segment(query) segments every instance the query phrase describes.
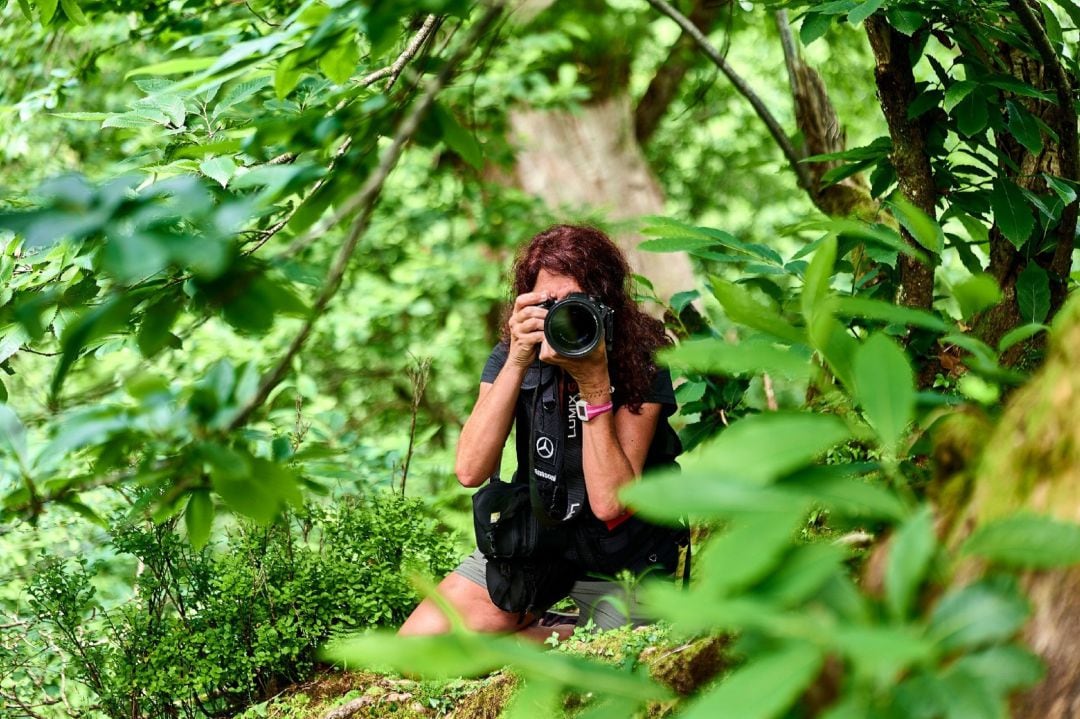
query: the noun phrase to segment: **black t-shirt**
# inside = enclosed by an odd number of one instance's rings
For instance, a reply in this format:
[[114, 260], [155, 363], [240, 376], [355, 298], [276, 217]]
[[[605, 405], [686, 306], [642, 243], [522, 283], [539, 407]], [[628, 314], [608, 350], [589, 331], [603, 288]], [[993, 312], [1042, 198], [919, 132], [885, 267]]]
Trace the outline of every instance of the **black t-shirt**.
[[[669, 462], [681, 451], [677, 436], [668, 422], [668, 417], [675, 413], [677, 406], [670, 371], [665, 368], [659, 368], [652, 381], [651, 385], [642, 402], [662, 404], [661, 416], [648, 453], [645, 464], [646, 469], [662, 463]], [[509, 345], [501, 341], [493, 349], [486, 363], [481, 376], [481, 382], [493, 383], [507, 360], [509, 351]], [[538, 383], [540, 370], [538, 361], [534, 363], [527, 372], [522, 384], [522, 388], [533, 388]], [[622, 404], [619, 400], [618, 387], [612, 399], [616, 408]]]

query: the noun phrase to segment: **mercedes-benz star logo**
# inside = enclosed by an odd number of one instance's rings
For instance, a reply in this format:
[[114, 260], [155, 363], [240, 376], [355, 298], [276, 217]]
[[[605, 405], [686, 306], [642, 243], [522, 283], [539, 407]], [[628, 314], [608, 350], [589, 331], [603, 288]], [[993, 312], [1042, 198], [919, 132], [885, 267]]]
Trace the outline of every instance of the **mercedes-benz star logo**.
[[555, 449], [553, 441], [550, 438], [541, 436], [543, 437], [538, 438], [536, 444], [536, 451], [541, 458], [547, 460], [553, 457]]

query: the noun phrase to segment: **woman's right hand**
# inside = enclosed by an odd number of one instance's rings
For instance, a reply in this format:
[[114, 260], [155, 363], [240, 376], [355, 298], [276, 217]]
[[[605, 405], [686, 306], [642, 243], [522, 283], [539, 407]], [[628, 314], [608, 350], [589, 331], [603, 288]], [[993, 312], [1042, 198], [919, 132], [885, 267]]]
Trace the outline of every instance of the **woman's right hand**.
[[541, 292], [529, 292], [518, 296], [515, 300], [513, 310], [508, 322], [510, 337], [508, 361], [514, 365], [523, 368], [528, 366], [536, 359], [539, 346], [544, 338], [544, 320], [549, 310], [536, 305], [549, 299], [549, 294]]

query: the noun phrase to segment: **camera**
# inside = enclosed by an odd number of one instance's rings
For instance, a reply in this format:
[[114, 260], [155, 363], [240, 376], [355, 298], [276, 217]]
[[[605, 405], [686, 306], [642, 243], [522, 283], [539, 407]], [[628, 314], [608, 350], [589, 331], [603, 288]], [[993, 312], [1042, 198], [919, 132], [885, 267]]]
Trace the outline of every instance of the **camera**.
[[614, 311], [595, 298], [583, 293], [571, 293], [560, 301], [548, 300], [538, 305], [549, 310], [544, 323], [545, 340], [555, 352], [566, 357], [580, 357], [590, 354], [603, 339], [609, 349], [612, 345], [614, 332]]

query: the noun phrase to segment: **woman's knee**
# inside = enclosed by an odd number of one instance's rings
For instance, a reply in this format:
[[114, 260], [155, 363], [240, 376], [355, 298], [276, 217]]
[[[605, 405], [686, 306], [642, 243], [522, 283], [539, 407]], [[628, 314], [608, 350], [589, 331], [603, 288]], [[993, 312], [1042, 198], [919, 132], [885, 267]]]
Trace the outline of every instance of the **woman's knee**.
[[[513, 613], [504, 612], [492, 603], [486, 588], [456, 573], [451, 573], [437, 587], [438, 593], [461, 619], [467, 628], [473, 631], [490, 633], [513, 632], [528, 623]], [[448, 632], [452, 623], [436, 602], [428, 598], [421, 602], [399, 629], [399, 635], [428, 635]]]

